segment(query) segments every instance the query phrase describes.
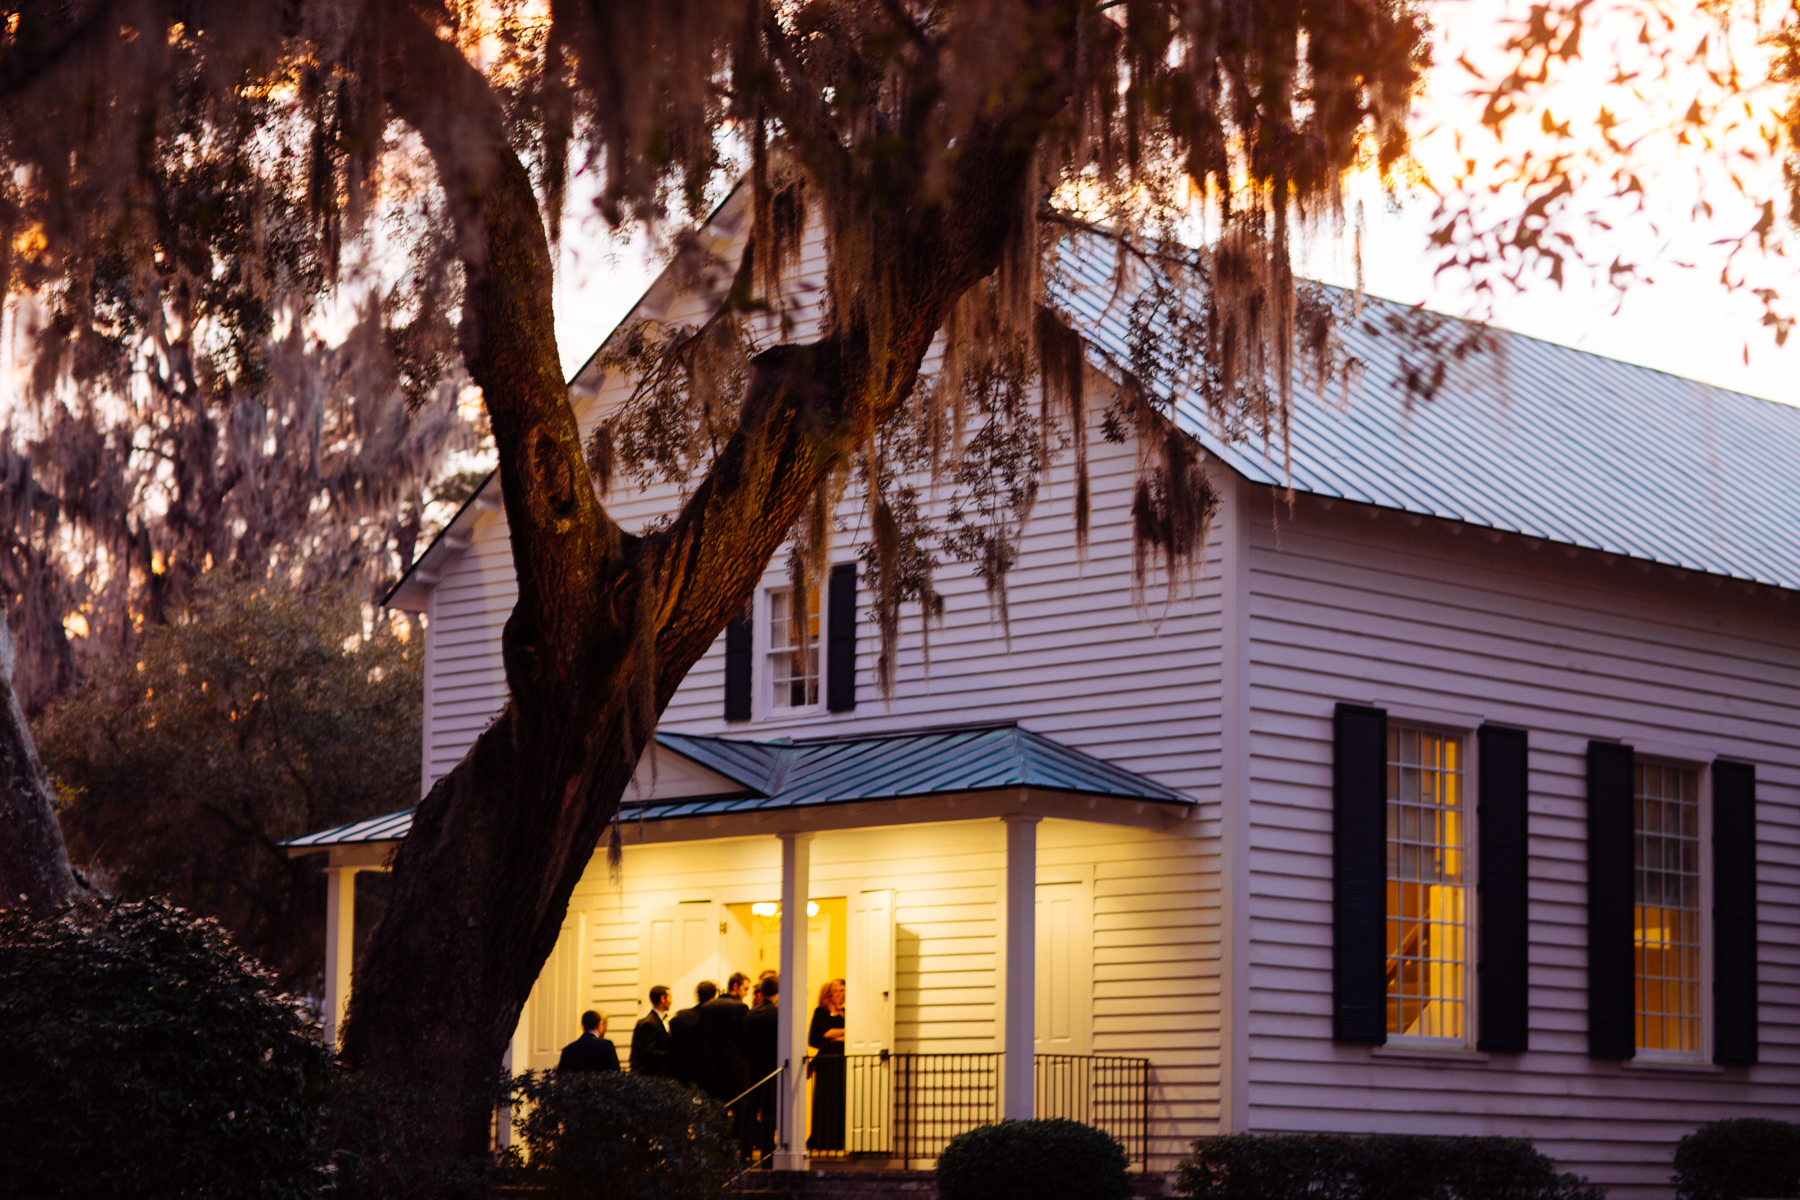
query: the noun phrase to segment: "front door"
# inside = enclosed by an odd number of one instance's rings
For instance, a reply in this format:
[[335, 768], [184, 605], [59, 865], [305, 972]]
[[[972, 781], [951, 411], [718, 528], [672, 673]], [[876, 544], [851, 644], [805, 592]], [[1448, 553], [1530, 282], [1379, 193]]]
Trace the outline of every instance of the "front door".
[[679, 1010], [695, 1004], [694, 987], [705, 978], [723, 987], [725, 981], [718, 975], [722, 920], [721, 906], [708, 900], [647, 906], [640, 924], [640, 944], [636, 1004], [646, 1006], [649, 989], [658, 984], [671, 988], [673, 1010]]
[[846, 1148], [853, 1152], [882, 1153], [888, 1149], [891, 1100], [888, 1055], [893, 1049], [895, 1001], [894, 890], [877, 888], [848, 897], [848, 932], [845, 1012], [847, 1068]]
[[1088, 1055], [1091, 1043], [1093, 972], [1093, 932], [1091, 883], [1081, 881], [1041, 883], [1036, 888], [1036, 982], [1035, 1053], [1042, 1055]]
[[563, 923], [556, 946], [544, 966], [527, 1002], [526, 1029], [529, 1061], [522, 1066], [538, 1070], [556, 1067], [562, 1047], [580, 1037], [579, 1015], [582, 1009], [580, 983], [584, 922], [584, 914], [571, 911]]

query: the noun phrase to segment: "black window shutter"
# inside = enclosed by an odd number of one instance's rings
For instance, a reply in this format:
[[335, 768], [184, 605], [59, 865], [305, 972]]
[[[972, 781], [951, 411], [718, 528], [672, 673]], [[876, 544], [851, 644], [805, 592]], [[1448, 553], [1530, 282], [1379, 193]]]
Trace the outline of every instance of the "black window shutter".
[[1712, 764], [1714, 900], [1714, 1061], [1723, 1064], [1748, 1064], [1757, 1061], [1758, 1013], [1755, 769], [1752, 765], [1720, 760]]
[[724, 717], [727, 722], [749, 721], [752, 715], [752, 678], [753, 640], [750, 620], [747, 612], [731, 619], [726, 628]]
[[1634, 753], [1630, 746], [1606, 742], [1588, 743], [1588, 991], [1590, 1056], [1612, 1059], [1629, 1059], [1635, 1056], [1634, 853]]
[[831, 570], [827, 614], [827, 668], [826, 675], [827, 707], [830, 712], [847, 712], [855, 709], [856, 617], [857, 568], [855, 562], [836, 564]]
[[1384, 710], [1339, 703], [1334, 717], [1334, 1039], [1380, 1045], [1386, 1041], [1386, 846], [1387, 824], [1386, 714]]
[[1528, 742], [1526, 731], [1485, 725], [1478, 730], [1478, 818], [1480, 925], [1478, 960], [1479, 1029], [1478, 1049], [1492, 1052], [1522, 1052], [1528, 1048]]

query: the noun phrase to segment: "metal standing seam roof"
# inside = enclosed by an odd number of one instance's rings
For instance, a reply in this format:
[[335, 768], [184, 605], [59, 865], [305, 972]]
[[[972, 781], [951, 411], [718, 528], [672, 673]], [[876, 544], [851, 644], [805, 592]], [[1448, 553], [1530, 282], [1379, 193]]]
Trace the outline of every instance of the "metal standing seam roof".
[[[1800, 588], [1800, 409], [1498, 329], [1489, 330], [1499, 349], [1452, 365], [1435, 398], [1408, 403], [1398, 385], [1403, 355], [1419, 362], [1420, 348], [1381, 328], [1385, 317], [1412, 311], [1391, 302], [1365, 297], [1361, 318], [1339, 327], [1343, 347], [1365, 365], [1344, 396], [1332, 384], [1324, 396], [1296, 381], [1287, 462], [1278, 437], [1269, 444], [1228, 441], [1196, 395], [1174, 396], [1177, 419], [1218, 458], [1253, 482], [1398, 510], [1783, 588]], [[1063, 264], [1076, 283], [1054, 298], [1096, 350], [1103, 370], [1130, 362], [1127, 315], [1132, 295], [1116, 295], [1111, 242], [1085, 237], [1065, 244]]]
[[[1019, 789], [1104, 797], [1190, 807], [1194, 801], [1183, 794], [1037, 734], [1009, 724], [781, 743], [746, 741], [659, 731], [658, 745], [713, 770], [742, 787], [732, 792], [660, 802], [621, 803], [622, 820], [653, 820], [787, 810], [857, 802]], [[412, 808], [290, 839], [280, 844], [290, 850], [396, 841], [409, 832]]]

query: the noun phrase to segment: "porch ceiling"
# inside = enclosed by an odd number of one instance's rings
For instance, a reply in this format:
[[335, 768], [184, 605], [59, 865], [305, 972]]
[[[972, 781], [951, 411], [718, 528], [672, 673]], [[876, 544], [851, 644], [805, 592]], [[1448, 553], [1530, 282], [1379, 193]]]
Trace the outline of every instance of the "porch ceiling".
[[[1023, 805], [1054, 816], [1137, 824], [1185, 815], [1195, 801], [1157, 783], [1011, 724], [921, 730], [889, 735], [762, 742], [658, 732], [656, 755], [647, 754], [621, 807], [620, 820], [673, 832], [670, 823], [698, 825], [688, 836], [729, 836], [723, 829], [749, 821], [760, 826], [777, 814], [794, 813], [809, 827], [829, 809], [837, 810], [825, 824], [881, 825], [900, 821], [972, 819], [996, 806], [1015, 812]], [[290, 856], [395, 843], [411, 829], [411, 809], [292, 838], [282, 843]]]

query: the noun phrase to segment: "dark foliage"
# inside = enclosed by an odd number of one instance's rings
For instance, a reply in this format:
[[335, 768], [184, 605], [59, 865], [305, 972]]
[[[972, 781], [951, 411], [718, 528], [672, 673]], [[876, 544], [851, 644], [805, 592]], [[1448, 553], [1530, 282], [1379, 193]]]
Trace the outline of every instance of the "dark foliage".
[[605, 1196], [610, 1200], [706, 1200], [727, 1195], [739, 1168], [737, 1148], [725, 1110], [699, 1093], [665, 1079], [618, 1073], [542, 1073], [523, 1076], [516, 1090], [523, 1112], [516, 1122], [529, 1158], [523, 1176], [553, 1198]]
[[1554, 1163], [1525, 1140], [1499, 1137], [1292, 1135], [1280, 1136], [1238, 1135], [1199, 1140], [1179, 1169], [1178, 1194], [1212, 1200], [1601, 1200], [1606, 1191], [1578, 1176], [1557, 1171]]
[[221, 920], [244, 948], [278, 971], [286, 987], [299, 991], [315, 987], [322, 965], [324, 899], [316, 860], [288, 859], [279, 839], [407, 807], [417, 799], [421, 691], [419, 641], [380, 621], [366, 639], [360, 598], [343, 590], [290, 591], [273, 584], [225, 583], [215, 574], [202, 580], [192, 603], [143, 638], [133, 655], [96, 671], [80, 691], [52, 706], [34, 727], [42, 759], [61, 790], [63, 826], [77, 865], [129, 899], [157, 894]]
[[1766, 1118], [1740, 1118], [1710, 1122], [1680, 1139], [1673, 1157], [1678, 1200], [1737, 1200], [1800, 1196], [1800, 1126]]
[[0, 1179], [0, 1194], [25, 1197], [278, 1199], [318, 1194], [318, 1134], [330, 1070], [329, 1056], [295, 1001], [274, 991], [274, 977], [241, 953], [218, 924], [156, 901], [105, 905], [40, 919], [20, 911], [0, 912]]
[[937, 1175], [940, 1200], [1125, 1200], [1131, 1193], [1127, 1158], [1117, 1142], [1104, 1131], [1067, 1119], [1003, 1121], [977, 1128], [951, 1139], [938, 1159]]

